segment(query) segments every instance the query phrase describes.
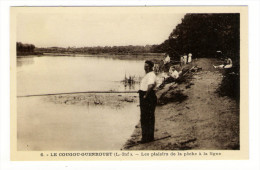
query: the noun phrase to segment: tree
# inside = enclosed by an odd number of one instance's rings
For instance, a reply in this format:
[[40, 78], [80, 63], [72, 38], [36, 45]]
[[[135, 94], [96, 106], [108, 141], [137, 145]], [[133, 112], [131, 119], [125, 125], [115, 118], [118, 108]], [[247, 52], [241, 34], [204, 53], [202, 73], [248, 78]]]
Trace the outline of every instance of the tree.
[[191, 52], [195, 57], [216, 57], [216, 51], [222, 51], [224, 55], [230, 57], [234, 60], [239, 60], [240, 48], [240, 15], [235, 13], [233, 14], [186, 14], [179, 25], [176, 26], [170, 34], [168, 39], [159, 45], [165, 52], [170, 53], [171, 56], [176, 56]]

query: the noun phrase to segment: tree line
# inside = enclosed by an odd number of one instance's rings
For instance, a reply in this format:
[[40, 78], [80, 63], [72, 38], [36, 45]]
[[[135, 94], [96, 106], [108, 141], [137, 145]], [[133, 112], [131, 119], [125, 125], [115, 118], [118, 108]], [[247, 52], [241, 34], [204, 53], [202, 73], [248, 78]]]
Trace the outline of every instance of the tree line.
[[107, 46], [101, 47], [103, 46], [89, 47], [66, 47], [68, 48], [60, 47], [54, 47], [40, 48], [36, 48], [37, 52], [48, 53], [73, 53], [100, 54], [104, 53], [117, 54], [136, 54], [149, 53], [153, 53], [157, 52], [155, 48], [159, 45], [153, 45], [137, 46], [129, 45], [127, 46]]
[[20, 42], [17, 42], [16, 44], [16, 48], [17, 52], [29, 52], [27, 53], [31, 52], [34, 52], [35, 46], [36, 45], [30, 44], [24, 44]]
[[240, 14], [186, 14], [182, 20], [182, 22], [175, 27], [172, 31], [167, 39], [161, 44], [156, 47], [157, 51], [166, 52], [170, 55], [171, 58], [179, 59], [179, 56], [184, 54], [191, 53], [196, 57], [208, 57], [206, 58], [216, 57], [216, 51], [221, 52], [225, 56], [232, 58], [234, 60], [239, 60], [240, 50]]

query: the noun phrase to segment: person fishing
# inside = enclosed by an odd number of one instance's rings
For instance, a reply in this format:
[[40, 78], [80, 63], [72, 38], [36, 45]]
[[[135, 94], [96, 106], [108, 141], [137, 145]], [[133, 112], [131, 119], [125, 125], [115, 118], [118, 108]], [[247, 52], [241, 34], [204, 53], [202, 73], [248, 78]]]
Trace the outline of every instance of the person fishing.
[[141, 141], [138, 141], [138, 143], [145, 143], [150, 142], [154, 140], [154, 134], [155, 120], [155, 116], [154, 114], [157, 102], [157, 98], [154, 89], [156, 86], [156, 76], [153, 70], [154, 63], [152, 61], [146, 60], [144, 65], [144, 69], [146, 74], [141, 81], [140, 85], [139, 96], [140, 101], [141, 121], [142, 137]]

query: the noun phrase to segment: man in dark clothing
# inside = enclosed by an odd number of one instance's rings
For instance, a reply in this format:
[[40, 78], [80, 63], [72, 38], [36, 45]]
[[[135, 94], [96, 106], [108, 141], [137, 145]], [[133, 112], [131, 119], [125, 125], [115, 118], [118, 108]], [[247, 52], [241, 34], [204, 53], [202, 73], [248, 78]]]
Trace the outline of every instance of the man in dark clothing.
[[142, 137], [142, 141], [141, 139], [140, 143], [144, 143], [149, 142], [154, 140], [154, 135], [155, 117], [154, 113], [157, 102], [157, 98], [154, 89], [156, 86], [156, 76], [154, 72], [153, 71], [153, 66], [154, 66], [153, 62], [149, 61], [145, 61], [145, 64], [144, 69], [146, 73], [146, 74], [143, 78], [140, 84], [139, 97], [140, 101], [141, 119]]

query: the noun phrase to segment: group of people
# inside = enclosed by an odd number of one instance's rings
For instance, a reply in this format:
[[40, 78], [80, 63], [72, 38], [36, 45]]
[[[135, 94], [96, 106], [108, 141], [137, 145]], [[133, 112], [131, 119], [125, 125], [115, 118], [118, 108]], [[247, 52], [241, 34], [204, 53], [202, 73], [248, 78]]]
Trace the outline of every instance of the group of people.
[[[155, 117], [154, 113], [157, 103], [157, 97], [155, 91], [155, 90], [157, 86], [157, 77], [155, 73], [158, 68], [156, 67], [159, 65], [154, 65], [153, 61], [146, 60], [144, 65], [145, 75], [142, 79], [140, 83], [139, 97], [140, 105], [140, 109], [141, 113], [140, 118], [142, 133], [142, 139], [137, 143], [145, 143], [150, 142], [154, 140]], [[179, 77], [179, 73], [175, 68], [174, 66], [170, 66], [168, 73], [169, 77], [176, 79]], [[169, 55], [166, 55], [165, 59], [164, 60], [164, 65], [169, 65], [171, 60], [170, 59]]]
[[[170, 63], [170, 60], [171, 62], [169, 55], [166, 55], [165, 59], [164, 60], [164, 65], [166, 66], [166, 70], [163, 70], [168, 73], [166, 74], [165, 79], [169, 79], [173, 80], [177, 79], [182, 71], [178, 72], [176, 69], [176, 67], [168, 63]], [[192, 54], [190, 53], [189, 52], [188, 56], [184, 53], [185, 54], [180, 57], [180, 66], [183, 66], [184, 65], [192, 62]], [[169, 64], [169, 65], [167, 68], [166, 64], [167, 65]]]
[[192, 60], [192, 55], [190, 52], [187, 57], [186, 53], [183, 54], [185, 55], [181, 55], [180, 58], [180, 65], [184, 65], [191, 62]]
[[[191, 62], [192, 60], [192, 54], [190, 53], [187, 55], [185, 52], [183, 56], [182, 54], [180, 57], [180, 65], [183, 65]], [[166, 54], [165, 57], [164, 61], [163, 59], [164, 65], [168, 63], [170, 63], [170, 58], [169, 54]]]
[[[155, 118], [155, 114], [154, 114], [157, 103], [157, 99], [156, 95], [155, 90], [157, 86], [157, 77], [154, 70], [154, 63], [151, 61], [147, 60], [144, 65], [144, 69], [146, 74], [141, 81], [140, 86], [139, 94], [140, 104], [141, 118], [142, 138], [138, 143], [145, 143], [150, 142], [154, 140]], [[170, 67], [168, 73], [168, 77], [172, 79], [178, 79], [181, 71], [179, 73], [174, 66], [169, 64], [171, 61], [169, 55], [166, 55], [165, 59], [164, 60], [164, 65], [169, 65], [171, 66]], [[232, 61], [230, 58], [226, 58], [224, 62], [224, 64], [217, 66], [212, 65], [216, 68], [231, 68], [232, 66]], [[189, 52], [188, 56], [184, 54], [181, 58], [181, 64], [186, 64], [191, 62], [192, 60], [192, 54], [190, 53]], [[155, 69], [159, 69], [156, 66]]]

